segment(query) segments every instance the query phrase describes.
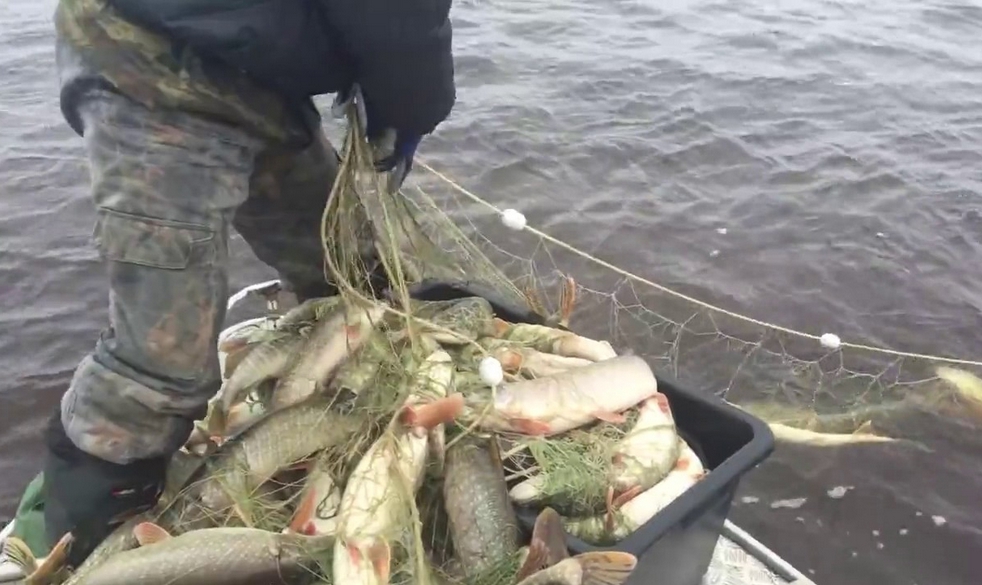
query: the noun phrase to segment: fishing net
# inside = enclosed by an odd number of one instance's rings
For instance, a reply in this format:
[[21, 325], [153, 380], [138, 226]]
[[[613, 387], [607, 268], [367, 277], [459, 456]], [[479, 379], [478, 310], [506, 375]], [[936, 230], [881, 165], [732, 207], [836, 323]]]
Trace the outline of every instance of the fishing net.
[[648, 359], [660, 371], [677, 377], [693, 388], [702, 388], [769, 421], [824, 432], [851, 433], [868, 420], [899, 432], [893, 421], [920, 411], [941, 412], [958, 415], [982, 412], [982, 389], [978, 380], [982, 368], [972, 354], [958, 359], [912, 353], [829, 340], [725, 310], [661, 286], [631, 272], [621, 270], [534, 229], [512, 230], [502, 225], [503, 212], [423, 163], [414, 187], [387, 204], [417, 218], [426, 218], [430, 242], [441, 242], [437, 256], [459, 259], [455, 262], [434, 264], [434, 274], [453, 274], [438, 267], [451, 265], [481, 274], [492, 286], [545, 315], [557, 313], [558, 291], [569, 274], [575, 275], [577, 285], [575, 330], [590, 337], [609, 340], [616, 348], [629, 350]]
[[[982, 385], [976, 364], [854, 346], [824, 347], [816, 337], [769, 324], [702, 303], [610, 265], [532, 228], [512, 229], [503, 225], [501, 212], [425, 165], [413, 177], [415, 188], [392, 193], [373, 166], [374, 153], [363, 135], [364, 122], [356, 103], [343, 111], [347, 122], [340, 171], [322, 217], [326, 280], [338, 286], [339, 298], [306, 303], [283, 315], [272, 330], [258, 324], [242, 330], [245, 346], [225, 340], [225, 370], [238, 369], [255, 346], [277, 339], [308, 339], [315, 322], [385, 303], [385, 331], [372, 331], [331, 377], [332, 399], [325, 409], [358, 419], [358, 431], [339, 444], [323, 445], [311, 461], [296, 460], [263, 481], [242, 482], [252, 460], [244, 458], [242, 468], [218, 463], [259, 424], [272, 424], [277, 380], [264, 380], [233, 410], [222, 410], [213, 400], [208, 417], [197, 425], [198, 438], [227, 438], [218, 448], [204, 440], [206, 459], [175, 457], [166, 495], [148, 517], [176, 534], [217, 526], [254, 527], [276, 534], [293, 525], [313, 493], [330, 495], [316, 502], [315, 516], [322, 522], [341, 522], [337, 505], [375, 449], [397, 453], [407, 432], [400, 411], [441, 346], [454, 364], [453, 390], [467, 397], [468, 421], [478, 420], [494, 391], [480, 375], [479, 363], [497, 347], [476, 342], [487, 335], [492, 305], [552, 325], [564, 325], [573, 309], [569, 327], [582, 336], [609, 341], [618, 353], [642, 355], [658, 372], [673, 375], [691, 388], [704, 389], [771, 422], [824, 433], [852, 433], [872, 420], [875, 430], [902, 437], [904, 417], [919, 412], [982, 413]], [[446, 464], [439, 456], [470, 436], [483, 435], [471, 421], [445, 424], [445, 448], [429, 451], [421, 474], [405, 467], [411, 456], [402, 453], [379, 467], [386, 482], [372, 516], [386, 519], [387, 570], [390, 583], [465, 583], [483, 585], [512, 585], [523, 560], [521, 552], [503, 556], [479, 571], [463, 575], [449, 525], [445, 499]], [[614, 451], [638, 417], [634, 408], [622, 422], [601, 421], [551, 438], [496, 433], [495, 454], [509, 488], [535, 475], [543, 479], [540, 500], [565, 516], [601, 515], [609, 503], [608, 478]], [[335, 583], [335, 547], [309, 550], [311, 581]], [[204, 486], [223, 495], [221, 506], [203, 502]], [[314, 487], [311, 478], [316, 475], [333, 488]], [[308, 428], [293, 427], [292, 435], [311, 434]], [[370, 547], [359, 552], [369, 556], [379, 551]]]
[[[641, 355], [658, 370], [720, 397], [769, 421], [822, 433], [853, 433], [868, 426], [900, 436], [898, 420], [917, 412], [982, 412], [982, 394], [971, 364], [951, 364], [934, 358], [851, 346], [825, 347], [817, 337], [774, 326], [702, 303], [613, 267], [533, 229], [512, 230], [502, 225], [502, 213], [436, 173], [415, 175], [416, 188], [390, 194], [384, 178], [373, 170], [373, 152], [364, 137], [358, 107], [345, 109], [347, 124], [339, 175], [322, 217], [326, 280], [337, 285], [345, 306], [368, 307], [381, 298], [386, 300], [388, 329], [399, 335], [375, 333], [342, 365], [336, 377], [338, 409], [366, 417], [366, 433], [317, 461], [328, 468], [340, 489], [349, 489], [352, 473], [373, 445], [396, 440], [405, 429], [399, 427], [398, 413], [429, 357], [440, 348], [433, 337], [463, 331], [475, 334], [445, 346], [455, 367], [454, 390], [468, 396], [488, 396], [492, 391], [478, 374], [478, 364], [493, 348], [474, 342], [488, 316], [482, 304], [461, 311], [460, 300], [474, 294], [553, 323], [563, 314], [562, 297], [576, 306], [571, 328], [586, 337], [609, 341], [618, 352]], [[551, 438], [498, 434], [502, 472], [510, 486], [535, 475], [543, 478], [541, 501], [570, 517], [601, 514], [609, 504], [608, 479], [613, 451], [635, 421], [636, 411], [621, 423], [601, 422]], [[393, 460], [385, 476], [392, 484], [387, 496], [405, 504], [376, 512], [390, 517], [390, 583], [460, 582], [513, 585], [521, 555], [506, 556], [477, 575], [460, 576], [443, 500], [443, 466], [428, 463], [418, 486], [408, 479], [404, 466]], [[252, 493], [236, 494], [238, 503], [223, 521], [277, 527], [300, 508], [305, 484], [284, 482], [287, 498], [258, 498]], [[467, 292], [443, 290], [446, 305], [432, 296], [421, 302], [419, 293], [433, 283], [466, 283]], [[472, 425], [447, 424], [447, 447], [476, 432]], [[316, 579], [332, 583], [332, 552], [320, 555]], [[467, 404], [479, 411], [481, 402]]]
[[[356, 102], [344, 110], [347, 125], [339, 174], [323, 214], [322, 233], [325, 256], [325, 278], [338, 286], [342, 298], [351, 305], [371, 304], [375, 298], [385, 298], [399, 323], [388, 328], [404, 332], [396, 337], [377, 335], [362, 349], [350, 356], [338, 375], [340, 387], [350, 386], [358, 394], [351, 409], [365, 413], [379, 424], [372, 441], [384, 441], [399, 433], [393, 413], [398, 411], [426, 360], [439, 347], [431, 341], [464, 331], [466, 340], [443, 346], [452, 357], [454, 370], [453, 390], [477, 399], [475, 410], [485, 404], [492, 391], [478, 374], [480, 360], [490, 355], [490, 348], [474, 341], [489, 333], [490, 304], [466, 301], [478, 296], [510, 315], [519, 314], [543, 324], [560, 309], [546, 311], [529, 285], [516, 282], [480, 249], [472, 235], [461, 230], [448, 212], [422, 191], [390, 193], [384, 177], [373, 170], [374, 154], [364, 136], [361, 115]], [[454, 563], [454, 550], [443, 499], [443, 462], [428, 466], [420, 486], [409, 485], [393, 463], [389, 480], [398, 483], [392, 495], [409, 505], [398, 506], [401, 515], [392, 525], [402, 527], [386, 536], [392, 545], [391, 583], [464, 582], [485, 585], [514, 584], [521, 555], [505, 555], [481, 570], [463, 576]], [[593, 433], [553, 440], [500, 436], [509, 450], [501, 457], [503, 474], [511, 486], [535, 472], [547, 472], [547, 489], [575, 500], [554, 502], [561, 509], [595, 513], [603, 510], [606, 467], [617, 439], [624, 436], [625, 425], [599, 424]], [[446, 427], [446, 450], [476, 430], [473, 425], [451, 424]], [[351, 472], [351, 462], [335, 473], [341, 483]], [[579, 471], [578, 484], [571, 489], [568, 478]], [[333, 575], [329, 570], [318, 577], [329, 581]]]
[[978, 420], [982, 415], [982, 361], [968, 347], [964, 356], [929, 355], [849, 342], [788, 328], [702, 301], [617, 266], [532, 227], [516, 231], [503, 225], [503, 211], [460, 185], [436, 169], [423, 163], [415, 190], [439, 212], [453, 217], [482, 253], [523, 291], [529, 292], [547, 314], [556, 310], [559, 288], [568, 275], [575, 275], [577, 287], [573, 329], [589, 337], [608, 340], [620, 351], [629, 351], [645, 357], [659, 373], [675, 377], [689, 387], [713, 394], [768, 421], [825, 433], [851, 433], [870, 420], [877, 432], [903, 437], [907, 428], [902, 422], [920, 413]]

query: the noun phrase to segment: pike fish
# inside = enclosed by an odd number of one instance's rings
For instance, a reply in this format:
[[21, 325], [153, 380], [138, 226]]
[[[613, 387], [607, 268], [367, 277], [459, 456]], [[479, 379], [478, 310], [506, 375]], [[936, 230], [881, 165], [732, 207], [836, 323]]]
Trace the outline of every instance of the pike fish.
[[283, 334], [260, 343], [245, 356], [236, 366], [220, 390], [220, 405], [222, 413], [230, 411], [233, 405], [243, 400], [248, 392], [257, 385], [265, 380], [278, 377], [288, 368], [307, 340], [306, 333], [299, 332], [292, 334]]
[[215, 528], [196, 530], [172, 537], [162, 528], [152, 523], [141, 523], [132, 530], [141, 546], [115, 555], [90, 572], [81, 583], [85, 585], [200, 585], [267, 585], [292, 583], [309, 571], [309, 566], [314, 564], [311, 555], [328, 550], [333, 543], [333, 537], [309, 537], [281, 534], [250, 528]]
[[468, 437], [458, 441], [447, 452], [446, 466], [443, 488], [444, 499], [454, 550], [465, 575], [474, 576], [494, 566], [510, 555], [514, 555], [520, 548], [518, 523], [509, 498], [499, 453], [494, 439], [485, 440]]
[[518, 585], [620, 585], [627, 581], [637, 564], [637, 558], [630, 553], [614, 551], [594, 551], [580, 554], [563, 560], [536, 573], [520, 581]]
[[496, 337], [524, 344], [538, 351], [568, 357], [580, 358], [595, 362], [604, 361], [618, 356], [608, 342], [594, 340], [571, 332], [540, 325], [523, 323], [513, 324], [496, 318], [493, 323]]
[[317, 322], [309, 335], [298, 358], [287, 371], [274, 390], [272, 396], [272, 408], [276, 409], [300, 402], [311, 396], [349, 356], [360, 349], [386, 311], [386, 305], [376, 303], [367, 309], [351, 306], [338, 311], [330, 317]]
[[[476, 341], [484, 349], [500, 362], [504, 371], [511, 373], [518, 373], [534, 378], [555, 375], [571, 369], [591, 364], [593, 361], [576, 357], [568, 357], [539, 351], [516, 342], [504, 340], [493, 337], [482, 337]], [[483, 356], [474, 351], [465, 351], [466, 359], [479, 361]]]
[[874, 434], [871, 422], [867, 421], [852, 433], [826, 433], [797, 428], [779, 423], [769, 423], [770, 428], [776, 440], [782, 442], [822, 447], [836, 447], [846, 445], [870, 443], [886, 443], [898, 441], [895, 438]]
[[[642, 358], [635, 356], [619, 356], [551, 376], [502, 384], [497, 389], [491, 410], [478, 424], [486, 430], [517, 432], [526, 435], [549, 436], [571, 430], [599, 419], [620, 424], [627, 419], [620, 413], [657, 394], [657, 381], [650, 367]], [[479, 406], [473, 410], [479, 412], [483, 409]]]
[[362, 418], [354, 414], [343, 415], [329, 409], [330, 400], [316, 398], [272, 412], [253, 422], [238, 434], [226, 441], [208, 460], [205, 479], [191, 486], [206, 507], [216, 511], [234, 504], [230, 494], [247, 494], [270, 479], [276, 472], [306, 458], [317, 452], [340, 444], [362, 427]]
[[305, 482], [305, 494], [287, 531], [312, 536], [318, 536], [331, 535], [337, 533], [337, 513], [340, 505], [342, 492], [331, 471], [325, 464], [323, 460], [319, 460], [311, 470]]
[[390, 363], [393, 359], [394, 348], [387, 335], [382, 331], [374, 331], [369, 337], [357, 354], [342, 364], [330, 386], [340, 390], [345, 390], [357, 395], [370, 386], [376, 378], [381, 364]]
[[111, 558], [123, 552], [138, 547], [139, 543], [133, 533], [135, 527], [149, 518], [150, 514], [144, 513], [131, 518], [119, 526], [104, 539], [62, 585], [83, 585], [88, 583], [88, 577]]
[[612, 484], [615, 489], [622, 492], [633, 488], [648, 489], [663, 479], [673, 468], [680, 454], [679, 438], [668, 399], [663, 393], [657, 393], [652, 397], [647, 399], [640, 405], [638, 418], [634, 426], [619, 443], [615, 448], [613, 456]]
[[109, 534], [88, 556], [62, 585], [77, 585], [86, 582], [87, 576], [104, 562], [121, 552], [137, 547], [139, 543], [132, 532], [136, 526], [154, 517], [161, 517], [163, 522], [179, 514], [174, 505], [180, 493], [202, 468], [204, 462], [202, 458], [188, 454], [176, 452], [168, 464], [163, 492], [156, 505], [152, 510], [138, 514], [128, 519]]
[[705, 474], [705, 470], [697, 455], [683, 439], [679, 438], [681, 446], [680, 455], [674, 469], [663, 479], [652, 487], [636, 495], [625, 503], [616, 512], [610, 505], [606, 515], [574, 519], [565, 519], [564, 524], [566, 531], [590, 543], [608, 545], [623, 539], [636, 530], [698, 482]]
[[[427, 456], [430, 432], [416, 420], [400, 433], [382, 435], [369, 449], [349, 476], [338, 511], [338, 538], [335, 545], [333, 561], [334, 582], [355, 585], [383, 585], [389, 582], [391, 555], [390, 543], [408, 520], [404, 515], [421, 484]], [[417, 414], [427, 406], [426, 402], [435, 403], [446, 397], [448, 385], [443, 384], [452, 377], [452, 360], [445, 351], [439, 350], [429, 356], [414, 376], [413, 387], [405, 403]]]
[[[613, 450], [610, 478], [612, 487], [618, 492], [625, 492], [632, 489], [647, 489], [663, 479], [675, 465], [680, 453], [680, 443], [667, 398], [664, 394], [657, 393], [640, 404], [637, 421]], [[537, 474], [514, 485], [509, 492], [511, 497], [516, 503], [525, 505], [541, 500], [548, 484], [548, 477], [543, 474]]]

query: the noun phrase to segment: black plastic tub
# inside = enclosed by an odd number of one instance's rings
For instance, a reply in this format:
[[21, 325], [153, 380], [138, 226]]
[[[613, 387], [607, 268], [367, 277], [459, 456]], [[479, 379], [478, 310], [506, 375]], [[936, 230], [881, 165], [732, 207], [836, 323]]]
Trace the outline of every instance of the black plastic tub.
[[[627, 585], [699, 585], [710, 563], [741, 478], [770, 455], [774, 447], [774, 437], [767, 425], [759, 419], [715, 397], [704, 397], [685, 389], [672, 379], [658, 375], [659, 390], [667, 396], [680, 434], [698, 455], [708, 473], [697, 483], [625, 539], [612, 546], [599, 548], [567, 534], [567, 544], [571, 554], [600, 550], [613, 550], [633, 553], [638, 559], [638, 564]], [[519, 507], [517, 513], [524, 530], [530, 534], [538, 509]]]

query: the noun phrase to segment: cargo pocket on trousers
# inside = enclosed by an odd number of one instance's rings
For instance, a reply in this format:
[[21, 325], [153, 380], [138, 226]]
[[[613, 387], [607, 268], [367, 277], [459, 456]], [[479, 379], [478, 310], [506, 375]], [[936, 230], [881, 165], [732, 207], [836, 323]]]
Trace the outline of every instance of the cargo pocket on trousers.
[[210, 266], [216, 263], [218, 254], [216, 232], [209, 227], [185, 222], [150, 217], [103, 208], [99, 212], [93, 236], [97, 247], [104, 258], [111, 261], [169, 270], [183, 270], [193, 266]]

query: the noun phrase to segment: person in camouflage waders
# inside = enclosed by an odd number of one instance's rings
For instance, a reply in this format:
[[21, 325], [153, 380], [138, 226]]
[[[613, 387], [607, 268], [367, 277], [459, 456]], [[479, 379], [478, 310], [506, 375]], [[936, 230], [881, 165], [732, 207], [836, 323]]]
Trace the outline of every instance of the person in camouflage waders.
[[110, 284], [110, 325], [81, 363], [46, 430], [47, 455], [43, 470], [44, 523], [49, 546], [69, 531], [75, 537], [70, 560], [76, 567], [122, 518], [153, 505], [159, 496], [167, 460], [182, 445], [220, 383], [216, 342], [225, 315], [229, 232], [234, 226], [261, 260], [275, 269], [300, 300], [331, 293], [323, 275], [320, 217], [337, 170], [338, 156], [323, 134], [311, 96], [347, 92], [357, 83], [365, 100], [369, 139], [395, 134], [395, 147], [377, 163], [397, 187], [409, 171], [417, 144], [448, 116], [456, 100], [448, 0], [60, 0], [55, 15], [61, 110], [68, 123], [84, 140], [91, 168], [91, 192], [98, 212], [94, 240], [107, 266]]

